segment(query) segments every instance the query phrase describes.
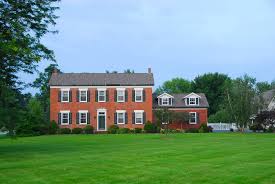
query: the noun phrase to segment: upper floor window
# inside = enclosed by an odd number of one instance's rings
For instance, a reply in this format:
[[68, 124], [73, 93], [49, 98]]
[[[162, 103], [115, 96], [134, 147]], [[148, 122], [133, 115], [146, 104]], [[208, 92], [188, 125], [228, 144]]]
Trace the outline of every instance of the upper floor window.
[[143, 102], [143, 89], [136, 89], [135, 92], [135, 102]]
[[192, 93], [184, 97], [186, 105], [199, 105], [200, 103], [201, 96], [198, 95], [194, 93]]
[[125, 102], [125, 89], [117, 89], [117, 102]]
[[70, 96], [70, 90], [68, 89], [64, 89], [62, 90], [61, 91], [61, 102], [69, 102]]
[[190, 112], [189, 115], [189, 123], [192, 124], [196, 124], [197, 122], [197, 113], [195, 112]]
[[106, 102], [106, 89], [98, 89], [98, 102]]
[[87, 90], [79, 90], [79, 96], [80, 102], [87, 102]]
[[172, 105], [174, 97], [173, 96], [166, 93], [165, 93], [161, 94], [161, 95], [157, 97], [158, 101], [158, 104], [161, 106], [172, 106], [173, 104]]

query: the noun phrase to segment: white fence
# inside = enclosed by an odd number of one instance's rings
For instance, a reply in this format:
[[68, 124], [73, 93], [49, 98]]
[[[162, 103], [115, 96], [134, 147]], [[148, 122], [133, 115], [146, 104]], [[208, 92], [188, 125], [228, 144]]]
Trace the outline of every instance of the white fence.
[[230, 129], [233, 129], [235, 131], [238, 129], [236, 123], [208, 123], [207, 125], [212, 127], [213, 129], [213, 131], [230, 131]]

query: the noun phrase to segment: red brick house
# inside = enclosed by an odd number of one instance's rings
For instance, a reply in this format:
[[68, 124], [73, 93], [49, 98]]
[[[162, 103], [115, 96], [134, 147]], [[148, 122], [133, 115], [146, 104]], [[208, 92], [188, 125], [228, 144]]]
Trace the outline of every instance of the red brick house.
[[[189, 114], [189, 121], [187, 122], [175, 122], [169, 125], [171, 129], [183, 129], [198, 128], [203, 124], [207, 124], [208, 118], [208, 109], [209, 105], [206, 97], [205, 94], [201, 93], [195, 94], [196, 93], [184, 94], [172, 94], [164, 93], [158, 96], [154, 95], [153, 100], [153, 107], [154, 111], [164, 107], [167, 108], [172, 111], [179, 112], [185, 112]], [[154, 116], [153, 121], [155, 121], [156, 117], [155, 118]]]
[[63, 128], [67, 127], [68, 128], [83, 127], [90, 125], [94, 127], [96, 131], [106, 131], [108, 127], [115, 124], [122, 128], [122, 127], [131, 128], [143, 128], [146, 121], [152, 121], [152, 89], [154, 85], [154, 77], [149, 68], [148, 73], [134, 73], [130, 74], [120, 73], [60, 73], [54, 72], [49, 82], [50, 88], [50, 119], [56, 121]]
[[[79, 127], [83, 128], [88, 125], [94, 126], [95, 131], [106, 131], [112, 125], [117, 125], [121, 128], [143, 128], [146, 121], [154, 122], [153, 117], [153, 109], [157, 109], [166, 106], [175, 111], [190, 113], [190, 121], [184, 128], [198, 127], [203, 123], [207, 123], [207, 113], [208, 103], [204, 94], [180, 94], [170, 95], [166, 93], [154, 98], [153, 94], [154, 78], [150, 68], [147, 73], [133, 73], [129, 74], [123, 73], [62, 73], [54, 72], [49, 82], [50, 88], [50, 119], [56, 121], [61, 128], [74, 128]], [[171, 125], [171, 128], [179, 128], [176, 123]]]

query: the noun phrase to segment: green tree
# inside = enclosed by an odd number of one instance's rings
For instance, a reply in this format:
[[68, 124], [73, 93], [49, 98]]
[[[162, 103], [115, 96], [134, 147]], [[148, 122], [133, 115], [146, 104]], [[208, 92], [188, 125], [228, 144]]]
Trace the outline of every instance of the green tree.
[[209, 116], [208, 121], [210, 123], [220, 123], [218, 122], [226, 123], [230, 123], [234, 122], [234, 119], [231, 115], [230, 110], [229, 108], [225, 108], [220, 110], [214, 114]]
[[39, 76], [34, 82], [32, 86], [38, 89], [39, 89], [39, 93], [36, 94], [36, 98], [40, 101], [43, 108], [43, 116], [45, 121], [48, 122], [49, 122], [50, 104], [50, 92], [49, 81], [54, 70], [57, 70], [57, 72], [61, 72], [57, 64], [51, 64], [46, 68], [45, 68], [44, 72], [40, 72], [39, 75]]
[[214, 114], [218, 111], [219, 111], [221, 107], [224, 103], [226, 98], [225, 89], [230, 88], [231, 82], [231, 78], [224, 74], [216, 73], [208, 73], [201, 76], [197, 76], [192, 83], [191, 86], [192, 91], [198, 93], [205, 93], [207, 97], [209, 104], [209, 113], [210, 115]]
[[155, 93], [160, 94], [166, 92], [171, 94], [172, 93], [187, 93], [191, 92], [191, 82], [185, 79], [181, 78], [174, 78], [174, 79], [164, 82], [164, 84], [156, 89]]
[[271, 89], [272, 89], [271, 83], [270, 85], [268, 82], [259, 82], [257, 83], [256, 84], [256, 85], [258, 93], [262, 93]]
[[57, 17], [54, 13], [59, 8], [54, 5], [60, 0], [45, 0], [41, 1], [33, 0], [20, 1], [8, 0], [1, 0], [0, 3], [0, 68], [0, 112], [5, 115], [0, 117], [0, 121], [4, 122], [5, 126], [10, 127], [10, 132], [15, 123], [20, 119], [17, 112], [21, 111], [25, 102], [22, 102], [22, 95], [20, 90], [23, 86], [23, 82], [18, 79], [18, 74], [23, 72], [28, 73], [33, 73], [36, 69], [39, 62], [43, 60], [54, 60], [54, 56], [53, 51], [49, 49], [43, 44], [40, 42], [43, 36], [48, 33], [53, 33], [57, 32], [48, 28], [56, 24], [55, 20]]
[[258, 98], [256, 98], [257, 94], [256, 83], [256, 79], [248, 76], [249, 75], [243, 75], [245, 76], [236, 79], [233, 83], [233, 87], [229, 90], [227, 92], [227, 98], [231, 113], [235, 121], [241, 130], [243, 131], [245, 127], [249, 126], [251, 115], [255, 114], [258, 112], [260, 105]]

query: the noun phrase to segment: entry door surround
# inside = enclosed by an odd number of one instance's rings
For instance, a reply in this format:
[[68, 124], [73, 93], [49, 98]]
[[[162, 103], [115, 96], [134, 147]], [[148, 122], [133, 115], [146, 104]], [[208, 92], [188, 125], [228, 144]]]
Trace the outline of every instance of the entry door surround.
[[97, 131], [105, 131], [107, 130], [106, 127], [107, 129], [106, 125], [107, 117], [107, 113], [106, 109], [98, 109], [97, 112]]

